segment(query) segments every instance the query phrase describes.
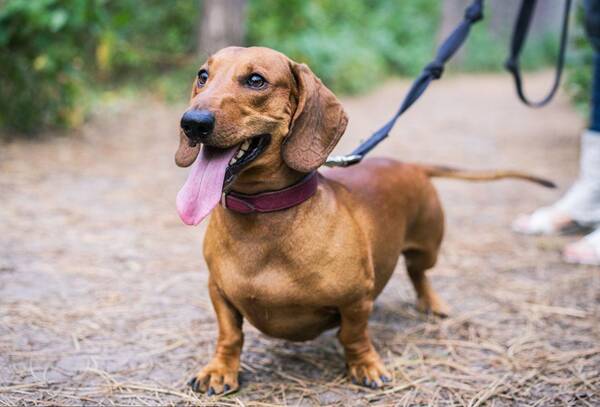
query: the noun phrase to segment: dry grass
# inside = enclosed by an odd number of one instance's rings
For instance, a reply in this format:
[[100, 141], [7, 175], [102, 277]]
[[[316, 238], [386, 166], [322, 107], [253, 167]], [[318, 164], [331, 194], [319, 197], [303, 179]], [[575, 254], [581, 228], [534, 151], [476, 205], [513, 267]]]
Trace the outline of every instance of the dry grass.
[[[437, 182], [448, 214], [448, 232], [439, 264], [430, 274], [434, 285], [454, 308], [452, 317], [441, 321], [415, 312], [412, 292], [401, 266], [377, 304], [371, 320], [371, 333], [394, 378], [393, 384], [374, 392], [350, 384], [345, 377], [344, 362], [333, 332], [302, 345], [266, 338], [247, 324], [240, 392], [226, 397], [208, 398], [192, 394], [184, 383], [210, 358], [217, 330], [206, 290], [207, 273], [200, 256], [201, 232], [181, 225], [174, 212], [173, 198], [185, 175], [172, 166], [178, 109], [148, 103], [122, 106], [101, 113], [81, 135], [33, 144], [22, 142], [0, 147], [0, 405], [330, 405], [583, 406], [600, 406], [600, 270], [561, 264], [558, 250], [571, 237], [533, 238], [514, 236], [506, 226], [516, 214], [552, 200], [559, 194], [522, 183], [504, 182], [491, 185], [472, 185], [449, 181]], [[400, 130], [378, 152], [406, 159], [467, 166], [524, 168], [559, 180], [564, 187], [576, 171], [576, 136], [583, 123], [563, 100], [542, 112], [529, 111], [517, 105], [505, 77], [446, 78], [400, 126]], [[345, 101], [352, 119], [349, 134], [340, 148], [345, 151], [391, 112], [406, 83], [392, 83], [369, 96]], [[549, 76], [540, 75], [532, 86], [544, 86]]]

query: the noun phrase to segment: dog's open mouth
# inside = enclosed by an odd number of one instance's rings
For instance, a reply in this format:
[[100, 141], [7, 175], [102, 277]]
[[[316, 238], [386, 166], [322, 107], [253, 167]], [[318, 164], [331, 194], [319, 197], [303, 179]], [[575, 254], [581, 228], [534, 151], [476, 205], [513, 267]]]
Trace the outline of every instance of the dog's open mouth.
[[269, 134], [263, 134], [244, 141], [239, 147], [236, 154], [229, 161], [223, 184], [223, 190], [226, 191], [231, 185], [235, 179], [235, 178], [244, 167], [259, 157], [269, 144], [271, 138]]
[[220, 201], [222, 194], [226, 192], [242, 169], [257, 158], [266, 148], [270, 142], [270, 135], [265, 134], [257, 136], [245, 141], [239, 145], [228, 148], [220, 148], [204, 145], [192, 167], [187, 179], [184, 185], [177, 195], [177, 209], [184, 223], [191, 225], [196, 225], [204, 219]]

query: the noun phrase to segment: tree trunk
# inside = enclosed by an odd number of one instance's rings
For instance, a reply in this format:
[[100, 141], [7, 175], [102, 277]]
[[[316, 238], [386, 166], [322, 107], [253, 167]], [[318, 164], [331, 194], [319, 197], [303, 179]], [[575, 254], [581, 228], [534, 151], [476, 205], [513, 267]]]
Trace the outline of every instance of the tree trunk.
[[205, 57], [227, 46], [235, 45], [240, 46], [244, 45], [245, 29], [246, 0], [203, 0], [198, 42], [198, 52], [201, 57]]

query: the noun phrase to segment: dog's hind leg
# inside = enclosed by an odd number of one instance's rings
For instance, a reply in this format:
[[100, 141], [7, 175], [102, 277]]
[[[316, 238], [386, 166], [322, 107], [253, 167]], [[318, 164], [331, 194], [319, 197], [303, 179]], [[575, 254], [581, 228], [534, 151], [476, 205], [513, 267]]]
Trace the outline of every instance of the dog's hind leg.
[[407, 271], [417, 295], [417, 309], [422, 312], [427, 313], [432, 313], [436, 315], [444, 317], [449, 315], [450, 311], [449, 307], [434, 290], [425, 273], [427, 270], [435, 265], [437, 258], [437, 249], [430, 251], [413, 249], [405, 252], [404, 254]]

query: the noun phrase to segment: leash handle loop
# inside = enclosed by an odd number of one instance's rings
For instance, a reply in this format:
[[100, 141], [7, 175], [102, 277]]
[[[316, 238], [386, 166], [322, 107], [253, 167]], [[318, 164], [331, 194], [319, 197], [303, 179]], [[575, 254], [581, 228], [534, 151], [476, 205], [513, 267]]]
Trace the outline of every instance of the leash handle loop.
[[572, 5], [572, 0], [565, 0], [564, 14], [563, 17], [559, 53], [557, 58], [554, 82], [550, 91], [541, 101], [532, 101], [525, 95], [522, 77], [520, 67], [520, 58], [529, 30], [537, 2], [537, 0], [522, 0], [521, 7], [515, 25], [512, 38], [509, 59], [505, 62], [505, 67], [513, 76], [518, 97], [525, 105], [535, 108], [539, 108], [548, 104], [555, 96], [559, 88], [564, 67], [566, 51], [568, 39], [570, 16]]
[[[462, 46], [466, 40], [473, 24], [483, 19], [483, 0], [474, 0], [472, 4], [465, 10], [464, 19], [448, 37], [439, 48], [434, 60], [426, 66], [414, 82], [405, 97], [399, 109], [391, 119], [362, 143], [349, 156], [330, 156], [324, 165], [332, 167], [341, 166], [343, 167], [359, 163], [363, 158], [369, 152], [388, 136], [399, 117], [415, 103], [425, 91], [431, 82], [442, 77], [446, 62], [453, 57]], [[532, 102], [526, 96], [523, 89], [523, 82], [520, 69], [520, 56], [524, 46], [535, 9], [538, 0], [523, 0], [515, 26], [511, 43], [510, 54], [505, 66], [513, 75], [518, 96], [522, 102], [531, 107], [541, 107], [547, 104], [552, 100], [559, 88], [563, 71], [568, 37], [569, 24], [572, 0], [565, 0], [565, 5], [559, 53], [554, 83], [550, 92], [545, 98], [538, 102]]]

